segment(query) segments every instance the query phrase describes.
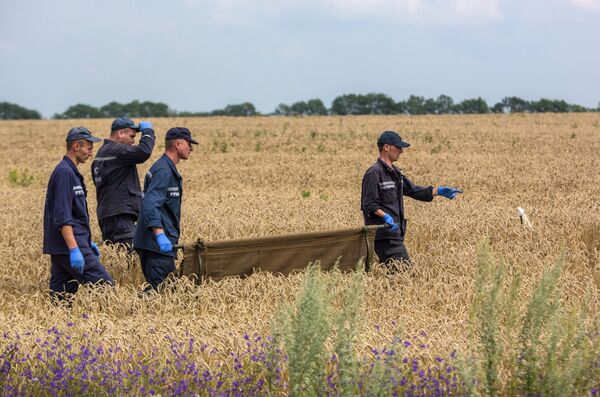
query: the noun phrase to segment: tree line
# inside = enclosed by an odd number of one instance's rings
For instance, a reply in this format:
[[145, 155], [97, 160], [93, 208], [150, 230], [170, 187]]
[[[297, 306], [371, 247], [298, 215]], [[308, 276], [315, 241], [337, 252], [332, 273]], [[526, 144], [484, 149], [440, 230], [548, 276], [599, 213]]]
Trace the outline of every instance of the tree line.
[[[482, 97], [467, 99], [457, 103], [449, 96], [443, 95], [433, 98], [411, 95], [406, 100], [397, 102], [393, 98], [381, 93], [371, 93], [367, 94], [346, 94], [336, 97], [328, 109], [320, 99], [311, 99], [290, 104], [280, 103], [273, 112], [266, 115], [285, 116], [343, 115], [391, 115], [395, 114], [414, 115], [437, 114], [467, 114], [510, 113], [581, 112], [600, 111], [600, 102], [597, 108], [588, 108], [575, 104], [570, 104], [563, 100], [541, 98], [536, 101], [530, 101], [514, 96], [504, 98], [499, 102], [490, 107]], [[135, 100], [124, 104], [114, 101], [98, 108], [87, 104], [77, 104], [69, 107], [62, 113], [54, 114], [53, 119], [115, 118], [122, 116], [133, 117], [198, 117], [221, 116], [254, 116], [261, 115], [252, 103], [231, 104], [222, 109], [218, 109], [208, 112], [177, 111], [169, 108], [166, 103]], [[0, 102], [0, 119], [42, 119], [41, 115], [38, 111], [25, 108], [9, 102]]]

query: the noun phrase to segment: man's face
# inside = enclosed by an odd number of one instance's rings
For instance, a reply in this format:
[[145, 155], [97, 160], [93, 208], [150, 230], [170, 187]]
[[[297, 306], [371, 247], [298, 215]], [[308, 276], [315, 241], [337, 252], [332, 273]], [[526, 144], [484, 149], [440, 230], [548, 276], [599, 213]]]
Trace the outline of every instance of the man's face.
[[93, 143], [85, 140], [81, 140], [81, 141], [74, 143], [73, 148], [75, 152], [75, 156], [79, 163], [85, 163], [93, 154]]
[[135, 143], [135, 139], [136, 133], [137, 131], [131, 128], [127, 128], [119, 130], [118, 131], [115, 137], [115, 141], [122, 144], [131, 145]]
[[390, 160], [393, 162], [398, 160], [400, 155], [403, 153], [403, 149], [399, 147], [397, 147], [393, 145], [388, 145], [386, 144], [387, 147]]
[[177, 152], [180, 159], [185, 160], [189, 159], [190, 155], [193, 150], [192, 144], [186, 140], [184, 139], [178, 139], [176, 144], [177, 148]]

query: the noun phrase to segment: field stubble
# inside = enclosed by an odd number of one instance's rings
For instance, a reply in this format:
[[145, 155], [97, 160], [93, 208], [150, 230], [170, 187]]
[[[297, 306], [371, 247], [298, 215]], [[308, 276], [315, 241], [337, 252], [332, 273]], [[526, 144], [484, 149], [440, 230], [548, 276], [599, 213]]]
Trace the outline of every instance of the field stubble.
[[[452, 202], [437, 197], [432, 204], [405, 200], [409, 222], [407, 245], [415, 261], [415, 268], [403, 274], [387, 275], [377, 270], [366, 277], [357, 344], [359, 350], [385, 344], [399, 332], [406, 337], [424, 331], [433, 352], [465, 348], [477, 261], [478, 242], [488, 236], [494, 254], [504, 261], [508, 275], [521, 274], [522, 282], [517, 302], [523, 310], [544, 269], [550, 267], [564, 249], [566, 259], [559, 287], [565, 307], [577, 307], [588, 292], [591, 318], [597, 318], [600, 311], [600, 172], [600, 117], [599, 113], [570, 115], [504, 115], [474, 116], [156, 119], [157, 145], [150, 161], [139, 167], [141, 178], [163, 151], [165, 130], [176, 125], [189, 127], [200, 143], [189, 159], [178, 166], [184, 179], [182, 241], [215, 240], [336, 229], [361, 225], [360, 192], [362, 174], [377, 157], [375, 142], [380, 131], [393, 128], [412, 144], [397, 163], [415, 183], [460, 187], [465, 193]], [[102, 246], [103, 261], [120, 285], [113, 289], [82, 289], [70, 309], [53, 305], [48, 301], [49, 257], [41, 255], [43, 203], [48, 176], [64, 152], [64, 137], [70, 126], [85, 125], [100, 137], [107, 137], [111, 120], [75, 120], [67, 121], [0, 122], [0, 199], [4, 208], [0, 215], [0, 332], [17, 333], [32, 341], [53, 326], [66, 330], [76, 338], [92, 335], [101, 343], [149, 352], [156, 347], [169, 346], [164, 336], [181, 337], [192, 334], [199, 340], [224, 352], [243, 348], [243, 334], [268, 334], [271, 321], [283, 302], [293, 302], [304, 278], [301, 273], [286, 278], [261, 273], [244, 280], [233, 278], [197, 287], [186, 285], [148, 300], [139, 300], [136, 294], [143, 279], [139, 265], [108, 247]], [[100, 238], [95, 211], [95, 192], [90, 176], [90, 162], [79, 167], [86, 179], [94, 239]], [[516, 211], [517, 206], [525, 207], [535, 230], [522, 229]], [[327, 276], [340, 291], [349, 286], [349, 276], [335, 273]], [[34, 176], [27, 186], [7, 177], [12, 170]]]

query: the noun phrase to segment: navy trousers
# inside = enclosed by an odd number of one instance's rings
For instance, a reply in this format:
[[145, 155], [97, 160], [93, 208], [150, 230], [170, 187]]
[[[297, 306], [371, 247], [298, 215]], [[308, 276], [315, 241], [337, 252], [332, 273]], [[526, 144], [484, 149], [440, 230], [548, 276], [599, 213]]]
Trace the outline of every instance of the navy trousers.
[[120, 243], [126, 245], [129, 250], [131, 250], [133, 245], [133, 240], [135, 233], [136, 223], [136, 217], [132, 214], [121, 214], [99, 219], [99, 225], [102, 232], [102, 239], [108, 243], [106, 244], [116, 244]]
[[156, 290], [160, 284], [164, 281], [171, 272], [175, 272], [176, 269], [175, 264], [175, 258], [172, 256], [165, 255], [142, 249], [136, 249], [140, 257], [141, 265], [142, 270], [147, 282], [149, 283], [152, 288]]
[[114, 281], [104, 267], [93, 253], [86, 253], [84, 257], [85, 262], [83, 274], [79, 274], [71, 267], [70, 262], [69, 255], [51, 255], [51, 265], [50, 286], [51, 294], [61, 293], [65, 292], [70, 293], [76, 293], [79, 287], [79, 284], [100, 282], [115, 285]]
[[406, 262], [407, 266], [411, 264], [411, 259], [405, 246], [403, 241], [396, 239], [390, 239], [386, 240], [375, 240], [374, 248], [376, 253], [379, 258], [380, 263], [385, 263], [392, 259], [397, 261]]

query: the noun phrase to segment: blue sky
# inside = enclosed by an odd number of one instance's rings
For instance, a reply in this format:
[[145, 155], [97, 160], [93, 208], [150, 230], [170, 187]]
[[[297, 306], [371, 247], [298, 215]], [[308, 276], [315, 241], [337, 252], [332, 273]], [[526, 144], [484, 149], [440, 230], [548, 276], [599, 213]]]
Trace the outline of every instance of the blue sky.
[[320, 97], [328, 107], [336, 96], [347, 93], [381, 92], [402, 101], [412, 94], [428, 97], [450, 95], [455, 101], [482, 96], [490, 106], [509, 95], [531, 100], [545, 97], [596, 108], [600, 100], [600, 0], [270, 0], [18, 0], [0, 0], [0, 99], [38, 110], [47, 118], [79, 102], [99, 107], [114, 100], [124, 103], [135, 99], [164, 102], [177, 111], [207, 111], [246, 101], [252, 102], [263, 114], [271, 112], [280, 104]]

